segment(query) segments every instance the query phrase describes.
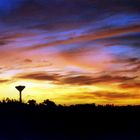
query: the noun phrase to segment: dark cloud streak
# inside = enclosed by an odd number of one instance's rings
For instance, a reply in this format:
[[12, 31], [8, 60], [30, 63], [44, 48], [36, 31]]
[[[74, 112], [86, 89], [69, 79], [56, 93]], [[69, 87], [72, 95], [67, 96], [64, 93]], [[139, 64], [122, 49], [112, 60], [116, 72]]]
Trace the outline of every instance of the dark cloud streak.
[[117, 76], [103, 75], [98, 77], [82, 75], [77, 75], [73, 76], [67, 75], [63, 76], [65, 75], [55, 74], [51, 74], [44, 72], [36, 72], [38, 73], [33, 73], [21, 74], [17, 75], [16, 78], [29, 79], [45, 81], [49, 81], [55, 84], [60, 84], [64, 85], [62, 84], [77, 85], [92, 85], [102, 83], [107, 83], [105, 84], [120, 82], [125, 82], [131, 80], [133, 80], [137, 77], [133, 77]]

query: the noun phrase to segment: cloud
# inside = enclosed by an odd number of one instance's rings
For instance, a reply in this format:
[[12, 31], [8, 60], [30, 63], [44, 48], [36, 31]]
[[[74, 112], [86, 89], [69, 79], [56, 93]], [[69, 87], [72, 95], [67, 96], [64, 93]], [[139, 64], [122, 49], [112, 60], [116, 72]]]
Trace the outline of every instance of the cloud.
[[70, 77], [65, 77], [62, 79], [61, 80], [60, 82], [59, 80], [60, 84], [64, 84], [77, 85], [89, 85], [93, 84], [93, 78], [89, 76], [84, 76], [80, 75], [82, 76], [70, 76], [72, 77], [68, 76]]
[[117, 59], [112, 61], [111, 63], [116, 65], [119, 64], [121, 65], [119, 70], [116, 70], [116, 73], [131, 73], [129, 72], [133, 73], [137, 74], [135, 73], [140, 71], [140, 58], [136, 57], [134, 57], [126, 58], [122, 56], [123, 57], [117, 58]]
[[78, 43], [82, 42], [91, 41], [99, 39], [103, 39], [119, 35], [124, 34], [126, 34], [136, 32], [140, 32], [140, 26], [136, 25], [138, 26], [133, 26], [121, 28], [117, 28], [109, 30], [107, 29], [108, 30], [98, 31], [97, 33], [95, 32], [86, 34], [88, 35], [83, 35], [76, 37], [71, 38], [64, 40], [60, 40], [47, 43], [34, 46], [30, 46], [27, 48], [23, 48], [23, 50], [25, 49], [26, 51], [44, 48], [54, 46], [61, 45], [65, 45], [74, 43]]
[[0, 47], [7, 44], [9, 42], [2, 40], [0, 40]]
[[[140, 95], [138, 94], [133, 93], [129, 93], [123, 92], [125, 93], [117, 92], [111, 92], [105, 91], [101, 91], [99, 92], [95, 92], [91, 93], [94, 94], [95, 96], [96, 97], [103, 98], [109, 100], [118, 99], [122, 100], [123, 99], [133, 99], [131, 98], [136, 99], [140, 98]], [[89, 94], [91, 94], [90, 92]]]
[[29, 63], [33, 62], [32, 61], [31, 59], [25, 59], [24, 62]]
[[5, 83], [10, 81], [11, 80], [3, 79], [5, 80], [1, 79], [0, 78], [0, 83]]
[[106, 83], [106, 84], [110, 83], [123, 82], [131, 80], [133, 80], [137, 77], [133, 77], [117, 76], [104, 75], [97, 77], [96, 77], [89, 75], [64, 75], [58, 74], [54, 73], [56, 74], [52, 74], [45, 72], [37, 72], [35, 73], [25, 73], [16, 75], [16, 78], [29, 79], [45, 81], [50, 81], [55, 84], [59, 84], [64, 85], [62, 84], [77, 85], [92, 85], [102, 83]]
[[0, 47], [4, 47], [2, 46], [9, 44], [11, 42], [9, 38], [10, 37], [8, 37], [4, 35], [0, 35]]
[[140, 95], [137, 93], [138, 94], [134, 93], [124, 92], [125, 93], [121, 92], [117, 92], [103, 91], [98, 91], [94, 92], [85, 92], [76, 94], [68, 95], [64, 95], [60, 97], [64, 99], [81, 100], [85, 100], [90, 102], [91, 100], [91, 98], [92, 100], [93, 98], [92, 103], [94, 99], [95, 103], [96, 102], [100, 101], [100, 103], [113, 103], [113, 104], [118, 102], [118, 103], [123, 100], [139, 99], [140, 99]]
[[120, 87], [123, 89], [138, 89], [136, 88], [140, 89], [140, 83], [138, 82], [133, 82], [129, 83], [126, 83], [120, 84]]
[[140, 59], [136, 57], [128, 58], [123, 57], [121, 58], [117, 58], [117, 59], [112, 61], [112, 63], [120, 63], [128, 65], [138, 64], [140, 61]]
[[92, 85], [102, 83], [106, 83], [106, 84], [110, 83], [123, 82], [135, 79], [137, 77], [129, 77], [121, 76], [117, 76], [103, 75], [98, 77], [94, 77], [89, 75], [90, 76], [76, 76], [66, 77], [61, 80], [61, 84], [65, 84], [78, 85]]
[[44, 81], [54, 81], [52, 82], [58, 81], [58, 78], [61, 77], [57, 74], [50, 74], [43, 72], [38, 72], [36, 73], [30, 73], [24, 74], [26, 73], [22, 74], [18, 74], [16, 77], [16, 78], [29, 79], [38, 80], [41, 81], [39, 80]]

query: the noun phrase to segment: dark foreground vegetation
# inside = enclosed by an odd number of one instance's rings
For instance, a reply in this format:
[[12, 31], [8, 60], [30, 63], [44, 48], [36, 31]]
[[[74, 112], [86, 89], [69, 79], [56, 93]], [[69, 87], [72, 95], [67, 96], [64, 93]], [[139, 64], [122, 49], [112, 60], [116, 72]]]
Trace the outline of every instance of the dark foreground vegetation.
[[54, 102], [47, 100], [40, 104], [36, 104], [35, 100], [31, 100], [26, 104], [21, 104], [17, 101], [8, 99], [0, 102], [0, 140], [140, 140], [140, 106], [122, 106], [120, 107], [111, 105], [101, 106], [97, 106], [94, 104], [75, 105], [67, 106], [56, 105]]

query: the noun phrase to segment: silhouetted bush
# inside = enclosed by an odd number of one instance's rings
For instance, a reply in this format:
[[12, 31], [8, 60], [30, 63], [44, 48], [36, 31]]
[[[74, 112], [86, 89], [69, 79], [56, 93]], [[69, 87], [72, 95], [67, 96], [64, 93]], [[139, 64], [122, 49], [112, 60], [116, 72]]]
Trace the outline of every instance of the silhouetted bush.
[[48, 100], [44, 100], [42, 104], [48, 107], [49, 108], [56, 108], [57, 106], [54, 102], [47, 99]]
[[35, 100], [31, 99], [33, 100], [28, 100], [28, 104], [31, 106], [36, 106], [37, 105], [36, 100]]

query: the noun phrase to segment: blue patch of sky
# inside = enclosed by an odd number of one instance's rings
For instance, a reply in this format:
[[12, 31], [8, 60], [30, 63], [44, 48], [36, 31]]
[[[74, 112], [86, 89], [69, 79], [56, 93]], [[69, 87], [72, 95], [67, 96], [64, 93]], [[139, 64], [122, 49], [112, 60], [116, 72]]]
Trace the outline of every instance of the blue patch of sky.
[[50, 52], [55, 53], [64, 52], [67, 51], [65, 52], [72, 50], [74, 50], [80, 47], [76, 44], [71, 44], [69, 45], [57, 45], [57, 48], [56, 46], [48, 47], [40, 49], [40, 51], [45, 52]]
[[79, 28], [77, 29], [66, 30], [62, 31], [64, 30], [60, 31], [54, 31], [46, 33], [46, 37], [53, 37], [53, 36], [57, 38], [55, 38], [56, 42], [58, 40], [65, 40], [76, 37], [83, 35], [86, 31], [86, 28]]
[[132, 25], [136, 25], [140, 23], [140, 15], [138, 14], [115, 14], [117, 15], [113, 15], [109, 17], [107, 17], [104, 19], [100, 21], [100, 24], [104, 27], [106, 26], [109, 27], [107, 26], [112, 27], [124, 27]]
[[140, 15], [138, 14], [117, 14], [115, 15], [111, 15], [113, 16], [106, 17], [103, 19], [99, 18], [101, 19], [95, 20], [95, 19], [87, 24], [89, 29], [89, 32], [92, 31], [92, 28], [95, 32], [96, 30], [101, 28], [102, 29], [106, 27], [124, 27], [132, 25], [138, 25], [140, 22]]
[[140, 57], [140, 56], [137, 50], [134, 48], [127, 45], [112, 45], [114, 46], [106, 47], [102, 50], [109, 52], [107, 53], [110, 53], [117, 56], [122, 55], [120, 56], [129, 57], [135, 57], [133, 56], [138, 57]]
[[103, 19], [101, 15], [99, 19], [98, 17], [96, 21], [94, 18], [94, 20], [88, 23], [87, 24], [85, 27], [87, 31], [87, 34], [89, 31], [89, 33], [94, 31], [94, 32], [98, 31], [97, 32], [101, 29], [101, 30], [105, 29], [114, 28], [126, 27], [127, 26], [139, 25], [140, 21], [140, 15], [138, 14], [114, 14], [116, 15], [109, 16], [105, 16], [105, 19], [104, 17]]
[[2, 13], [3, 11], [3, 14], [7, 14], [8, 13], [12, 11], [10, 10], [13, 10], [23, 2], [25, 0], [0, 0], [0, 9]]
[[124, 53], [124, 55], [127, 51], [127, 53], [132, 51], [132, 49], [128, 47], [126, 47], [122, 45], [118, 46], [120, 45], [114, 45], [114, 46], [106, 48], [104, 49], [107, 50], [109, 52], [110, 52], [114, 54], [119, 54]]

